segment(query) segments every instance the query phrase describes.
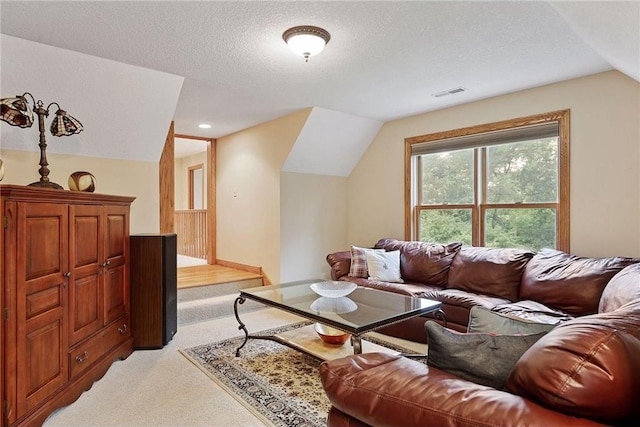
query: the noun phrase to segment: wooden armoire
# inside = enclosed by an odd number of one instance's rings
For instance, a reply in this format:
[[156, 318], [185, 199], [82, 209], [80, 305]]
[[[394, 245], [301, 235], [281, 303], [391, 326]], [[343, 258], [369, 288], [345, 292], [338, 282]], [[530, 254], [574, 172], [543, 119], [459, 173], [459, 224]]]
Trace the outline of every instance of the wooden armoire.
[[2, 322], [0, 330], [0, 389], [2, 404], [2, 427], [39, 425], [56, 409], [74, 401], [97, 380], [104, 375], [114, 360], [126, 358], [133, 350], [133, 340], [130, 327], [129, 263], [129, 208], [135, 198], [2, 184], [0, 189], [3, 223], [0, 229], [1, 254], [0, 263]]

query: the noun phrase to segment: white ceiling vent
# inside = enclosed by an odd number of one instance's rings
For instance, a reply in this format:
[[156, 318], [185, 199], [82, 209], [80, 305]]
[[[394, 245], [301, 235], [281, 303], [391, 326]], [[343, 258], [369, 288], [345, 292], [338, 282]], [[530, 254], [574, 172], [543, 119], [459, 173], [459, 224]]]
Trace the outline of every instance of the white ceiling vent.
[[433, 96], [437, 98], [459, 93], [466, 91], [466, 89], [462, 87], [458, 87], [456, 88], [437, 93], [432, 95]]

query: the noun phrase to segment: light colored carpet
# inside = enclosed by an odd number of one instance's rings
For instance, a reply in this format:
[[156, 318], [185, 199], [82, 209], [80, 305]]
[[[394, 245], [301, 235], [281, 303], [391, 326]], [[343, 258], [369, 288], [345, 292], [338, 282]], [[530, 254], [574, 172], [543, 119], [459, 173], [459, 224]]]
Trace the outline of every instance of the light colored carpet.
[[[178, 352], [178, 348], [187, 348], [242, 335], [235, 318], [231, 316], [210, 321], [181, 326], [173, 340], [163, 350], [150, 350], [136, 351], [125, 360], [114, 363], [104, 377], [98, 381], [74, 403], [57, 411], [44, 423], [44, 427], [155, 426], [223, 426], [227, 427], [242, 426], [264, 426], [264, 424]], [[275, 309], [265, 309], [242, 314], [242, 320], [252, 332], [300, 321], [300, 318]]]
[[[198, 368], [180, 353], [178, 349], [184, 349], [243, 335], [234, 316], [229, 316], [209, 321], [180, 326], [173, 340], [162, 350], [144, 350], [136, 351], [124, 361], [115, 362], [103, 378], [98, 381], [74, 403], [55, 412], [45, 421], [44, 427], [114, 427], [163, 426], [180, 427], [185, 426], [232, 427], [239, 426], [248, 427], [266, 425], [233, 397], [221, 388]], [[305, 320], [299, 317], [271, 308], [242, 313], [241, 317], [250, 332], [255, 332]], [[414, 351], [426, 352], [425, 345], [384, 337], [389, 341], [406, 348], [412, 348], [411, 344], [415, 344]]]

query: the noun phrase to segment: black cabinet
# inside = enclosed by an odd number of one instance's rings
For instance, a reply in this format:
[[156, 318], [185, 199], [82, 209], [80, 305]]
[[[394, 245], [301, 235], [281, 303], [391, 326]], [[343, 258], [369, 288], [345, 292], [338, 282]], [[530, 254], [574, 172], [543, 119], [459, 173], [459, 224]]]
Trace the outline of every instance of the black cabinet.
[[130, 236], [130, 249], [131, 261], [130, 265], [131, 315], [131, 325], [134, 338], [134, 345], [136, 349], [158, 349], [166, 345], [173, 337], [177, 330], [177, 234], [140, 234]]

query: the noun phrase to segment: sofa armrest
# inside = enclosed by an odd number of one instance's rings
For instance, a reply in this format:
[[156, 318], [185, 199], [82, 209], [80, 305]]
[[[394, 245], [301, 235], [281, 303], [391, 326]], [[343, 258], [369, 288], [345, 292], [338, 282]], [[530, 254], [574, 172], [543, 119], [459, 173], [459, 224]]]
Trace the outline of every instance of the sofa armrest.
[[467, 381], [450, 374], [400, 356], [377, 353], [350, 356], [322, 363], [320, 369], [322, 383], [328, 397], [335, 408], [371, 426], [407, 427], [414, 426], [490, 426], [495, 427], [521, 425], [546, 427], [550, 425], [577, 426], [603, 426], [587, 419], [569, 416], [546, 408], [519, 396]]
[[339, 280], [340, 278], [349, 274], [351, 265], [351, 251], [341, 251], [327, 255], [326, 259], [331, 268], [331, 274], [332, 280]]

